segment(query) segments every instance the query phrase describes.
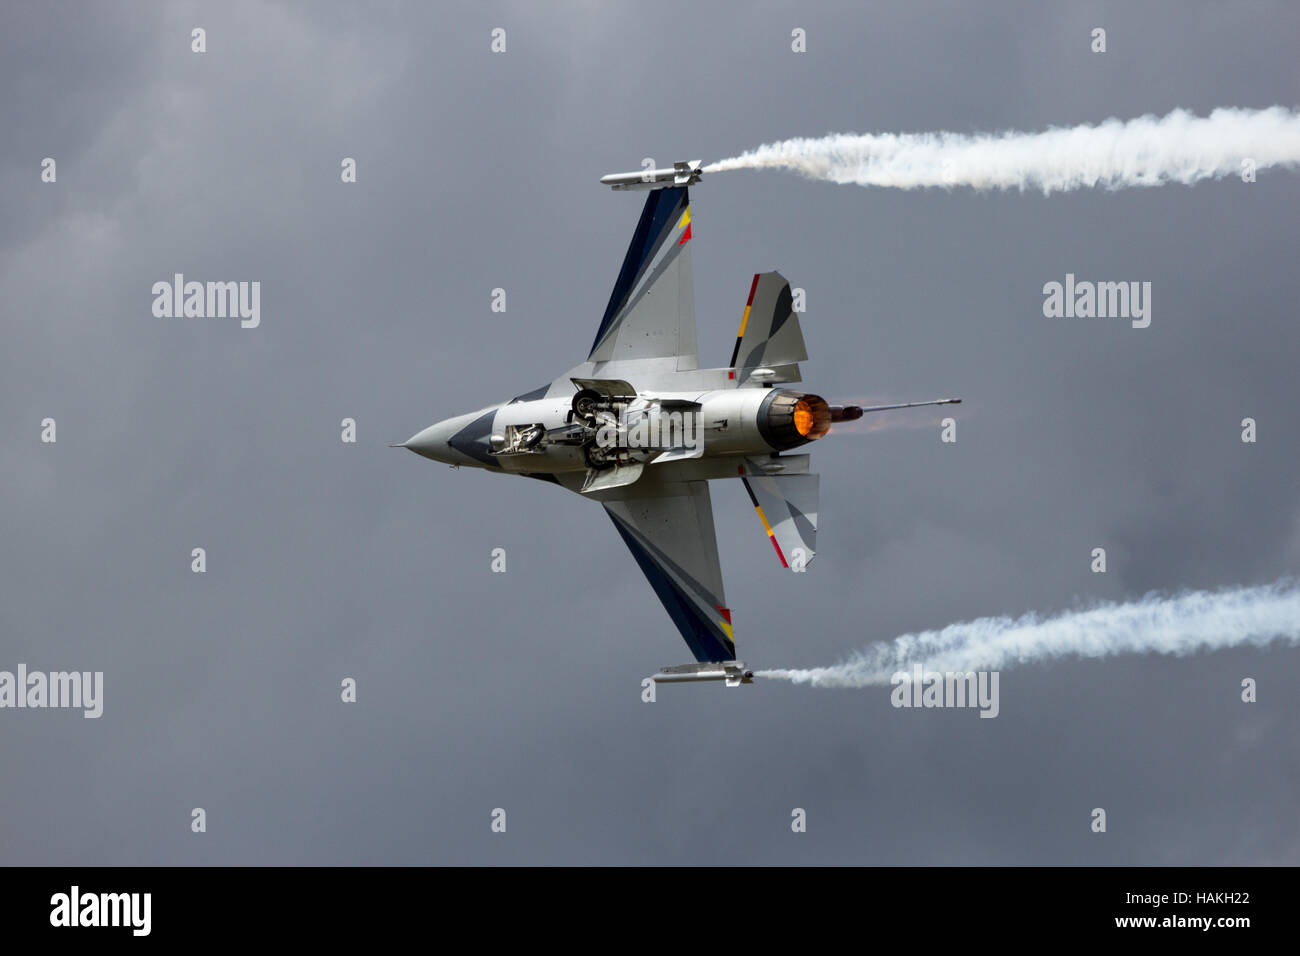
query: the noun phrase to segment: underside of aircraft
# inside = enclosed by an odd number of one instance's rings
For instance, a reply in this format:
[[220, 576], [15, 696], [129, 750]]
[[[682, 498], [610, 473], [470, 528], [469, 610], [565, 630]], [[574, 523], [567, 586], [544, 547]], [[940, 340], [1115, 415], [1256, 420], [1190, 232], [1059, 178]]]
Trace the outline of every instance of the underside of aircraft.
[[752, 672], [736, 658], [735, 634], [722, 580], [708, 481], [740, 479], [782, 567], [803, 571], [815, 555], [820, 477], [809, 470], [809, 455], [790, 452], [828, 435], [834, 422], [859, 418], [864, 412], [909, 406], [832, 406], [823, 397], [786, 386], [801, 381], [799, 363], [808, 358], [789, 283], [776, 271], [752, 277], [730, 363], [726, 367], [701, 369], [698, 362], [691, 257], [692, 230], [689, 185], [663, 185], [650, 190], [586, 360], [544, 386], [504, 402], [434, 424], [400, 445], [429, 459], [545, 480], [601, 503], [698, 663], [665, 668], [654, 676], [659, 682], [722, 681], [731, 687], [752, 680]]

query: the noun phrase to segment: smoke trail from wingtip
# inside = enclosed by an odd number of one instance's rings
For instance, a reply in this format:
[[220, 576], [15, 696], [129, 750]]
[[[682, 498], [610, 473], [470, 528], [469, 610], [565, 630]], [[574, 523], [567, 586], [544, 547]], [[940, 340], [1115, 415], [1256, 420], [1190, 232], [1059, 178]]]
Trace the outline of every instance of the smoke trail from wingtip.
[[1134, 602], [1105, 603], [1044, 618], [1032, 612], [1018, 618], [992, 617], [947, 625], [944, 629], [908, 634], [859, 650], [842, 663], [827, 668], [758, 670], [754, 676], [785, 680], [820, 687], [860, 687], [888, 685], [893, 674], [920, 663], [926, 671], [957, 672], [1000, 669], [1061, 658], [1103, 658], [1123, 654], [1159, 653], [1178, 656], [1243, 646], [1263, 646], [1275, 641], [1300, 644], [1300, 590], [1292, 580], [1282, 580], [1270, 585], [1209, 591], [1189, 591], [1167, 596], [1153, 592]]
[[704, 167], [706, 174], [741, 169], [787, 168], [810, 178], [840, 183], [905, 189], [964, 186], [979, 190], [1038, 189], [1045, 194], [1088, 187], [1112, 189], [1182, 183], [1242, 174], [1244, 161], [1250, 161], [1256, 170], [1300, 165], [1300, 113], [1278, 105], [1265, 109], [1219, 108], [1202, 118], [1179, 108], [1160, 118], [1150, 114], [1126, 121], [1110, 118], [1101, 123], [1032, 133], [1009, 131], [995, 134], [923, 133], [832, 134], [821, 138], [797, 138], [765, 145]]

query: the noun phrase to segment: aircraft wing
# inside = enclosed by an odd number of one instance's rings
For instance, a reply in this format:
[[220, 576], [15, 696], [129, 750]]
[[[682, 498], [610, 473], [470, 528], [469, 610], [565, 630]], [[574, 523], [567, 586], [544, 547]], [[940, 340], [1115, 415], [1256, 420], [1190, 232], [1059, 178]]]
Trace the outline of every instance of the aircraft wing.
[[690, 242], [692, 234], [688, 190], [687, 186], [650, 190], [587, 360], [593, 363], [642, 359], [675, 359], [668, 369], [680, 371], [698, 368]]
[[682, 482], [652, 482], [628, 487], [626, 496], [603, 501], [606, 510], [651, 585], [699, 663], [735, 660], [730, 610], [726, 607], [708, 481]]

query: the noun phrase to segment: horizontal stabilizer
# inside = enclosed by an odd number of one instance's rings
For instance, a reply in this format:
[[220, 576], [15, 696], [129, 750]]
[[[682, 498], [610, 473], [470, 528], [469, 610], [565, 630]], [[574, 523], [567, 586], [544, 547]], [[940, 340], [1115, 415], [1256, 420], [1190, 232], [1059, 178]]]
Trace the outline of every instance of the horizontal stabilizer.
[[819, 499], [819, 474], [764, 474], [763, 459], [746, 459], [746, 473], [742, 479], [760, 519], [783, 567], [803, 570], [815, 555], [816, 533]]
[[[793, 298], [788, 281], [777, 271], [754, 275], [730, 364], [731, 368], [744, 370], [796, 364], [808, 358], [799, 322], [793, 310]], [[736, 379], [747, 377], [738, 371]]]

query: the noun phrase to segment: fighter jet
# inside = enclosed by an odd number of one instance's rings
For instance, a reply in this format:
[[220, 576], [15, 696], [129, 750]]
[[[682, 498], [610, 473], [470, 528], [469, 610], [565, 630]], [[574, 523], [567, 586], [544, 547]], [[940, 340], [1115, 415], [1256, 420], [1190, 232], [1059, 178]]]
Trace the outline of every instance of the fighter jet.
[[[732, 614], [725, 597], [708, 482], [731, 479], [742, 482], [781, 567], [802, 570], [815, 558], [820, 476], [810, 472], [809, 454], [793, 452], [827, 436], [836, 422], [852, 420], [866, 412], [961, 401], [954, 399], [867, 408], [831, 404], [820, 396], [788, 386], [802, 381], [799, 364], [808, 358], [789, 283], [778, 271], [753, 275], [730, 362], [723, 368], [698, 367], [691, 257], [693, 236], [689, 186], [673, 182], [696, 174], [699, 164], [678, 164], [645, 186], [650, 190], [586, 360], [547, 384], [506, 401], [432, 424], [398, 446], [435, 461], [543, 480], [601, 503], [697, 662], [662, 669], [653, 679], [663, 682], [721, 681], [730, 687], [752, 682], [752, 669], [737, 659]], [[628, 173], [602, 179], [626, 186], [643, 174]]]

